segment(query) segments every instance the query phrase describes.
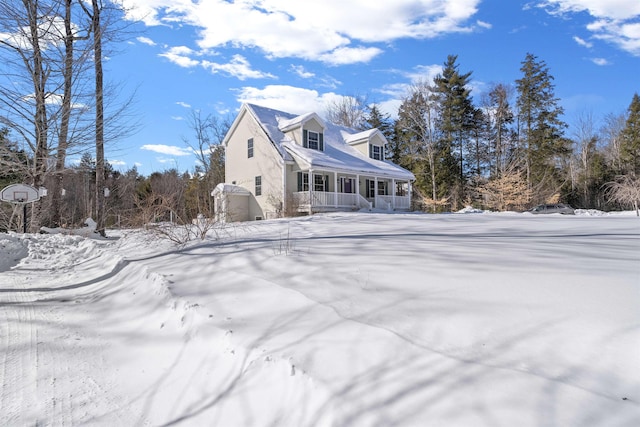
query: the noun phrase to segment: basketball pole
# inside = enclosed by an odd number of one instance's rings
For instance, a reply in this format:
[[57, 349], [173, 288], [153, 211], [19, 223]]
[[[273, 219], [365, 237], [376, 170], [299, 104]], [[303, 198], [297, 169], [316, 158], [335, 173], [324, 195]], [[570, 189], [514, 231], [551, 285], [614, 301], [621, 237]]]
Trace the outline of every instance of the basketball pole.
[[24, 203], [23, 206], [23, 233], [26, 234], [27, 232], [27, 203]]

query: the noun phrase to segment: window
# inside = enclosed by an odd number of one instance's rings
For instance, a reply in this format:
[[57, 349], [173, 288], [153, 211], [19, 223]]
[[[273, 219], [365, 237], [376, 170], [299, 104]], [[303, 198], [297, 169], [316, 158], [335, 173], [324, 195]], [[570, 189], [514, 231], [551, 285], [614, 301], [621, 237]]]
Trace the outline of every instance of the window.
[[371, 145], [370, 143], [369, 148], [370, 148], [369, 152], [370, 158], [377, 160], [383, 160], [382, 147], [377, 145]]
[[255, 179], [255, 194], [256, 196], [260, 196], [261, 194], [261, 176], [256, 176]]
[[368, 198], [375, 198], [375, 181], [373, 180], [366, 180], [366, 186], [365, 190], [367, 199]]
[[388, 194], [387, 190], [388, 186], [387, 187], [388, 182], [386, 181], [379, 181], [378, 184], [378, 195], [386, 195]]
[[315, 131], [303, 130], [303, 146], [306, 148], [322, 151], [324, 151], [323, 134]]
[[329, 183], [328, 176], [318, 175], [314, 175], [314, 191], [320, 191], [318, 192], [327, 191], [328, 193], [328, 189]]
[[249, 138], [247, 142], [247, 148], [248, 158], [252, 158], [254, 155], [254, 142], [253, 138]]
[[309, 131], [308, 134], [308, 148], [316, 150], [320, 149], [319, 148], [319, 135], [317, 132]]
[[309, 180], [308, 173], [300, 172], [298, 172], [298, 192], [307, 191], [309, 190]]

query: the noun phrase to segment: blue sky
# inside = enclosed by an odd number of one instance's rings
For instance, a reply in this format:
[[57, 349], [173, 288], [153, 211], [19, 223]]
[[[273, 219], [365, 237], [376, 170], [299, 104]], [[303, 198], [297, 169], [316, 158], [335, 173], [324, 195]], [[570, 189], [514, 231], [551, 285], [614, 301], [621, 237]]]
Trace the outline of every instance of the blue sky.
[[418, 79], [429, 79], [439, 72], [449, 53], [457, 55], [461, 73], [472, 71], [472, 94], [477, 100], [492, 83], [513, 83], [521, 77], [520, 66], [528, 52], [545, 61], [555, 80], [556, 94], [565, 110], [565, 121], [571, 125], [580, 115], [591, 114], [597, 120], [626, 111], [634, 93], [640, 93], [640, 0], [398, 0], [383, 2], [350, 0], [121, 0], [129, 10], [135, 32], [106, 63], [107, 79], [123, 85], [123, 94], [136, 90], [134, 109], [139, 121], [137, 134], [112, 144], [106, 156], [117, 169], [125, 170], [135, 165], [142, 174], [174, 168], [191, 172], [197, 162], [184, 140], [196, 142], [187, 118], [198, 109], [203, 115], [234, 116], [243, 101], [300, 114], [312, 111], [322, 115], [327, 103], [343, 95], [363, 95], [394, 116], [408, 87]]

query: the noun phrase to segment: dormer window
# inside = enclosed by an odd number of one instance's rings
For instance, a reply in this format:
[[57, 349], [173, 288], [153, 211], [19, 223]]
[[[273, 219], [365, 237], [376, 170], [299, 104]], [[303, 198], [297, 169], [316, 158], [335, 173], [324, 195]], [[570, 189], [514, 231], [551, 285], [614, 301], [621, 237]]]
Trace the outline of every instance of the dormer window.
[[369, 147], [369, 157], [376, 160], [383, 160], [383, 151], [381, 146], [377, 145], [370, 144]]
[[319, 134], [316, 132], [311, 131], [309, 132], [308, 133], [308, 138], [307, 140], [308, 148], [318, 150], [319, 148]]
[[318, 132], [308, 130], [304, 129], [303, 132], [303, 147], [307, 148], [320, 151], [324, 151], [323, 134]]

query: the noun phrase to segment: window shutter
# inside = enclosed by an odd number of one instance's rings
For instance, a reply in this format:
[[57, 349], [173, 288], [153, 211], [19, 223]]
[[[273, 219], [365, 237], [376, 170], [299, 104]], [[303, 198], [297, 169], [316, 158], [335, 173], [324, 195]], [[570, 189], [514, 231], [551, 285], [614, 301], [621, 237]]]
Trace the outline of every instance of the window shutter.
[[373, 158], [373, 147], [370, 143], [369, 145], [369, 157], [372, 158]]
[[305, 128], [305, 130], [303, 130], [303, 146], [304, 148], [308, 148], [308, 132]]
[[327, 175], [325, 175], [324, 187], [324, 191], [327, 192], [329, 192], [329, 176]]
[[319, 133], [319, 149], [320, 151], [324, 151], [323, 133]]
[[297, 184], [298, 192], [302, 192], [303, 190], [303, 179], [302, 172], [298, 172], [297, 175]]

